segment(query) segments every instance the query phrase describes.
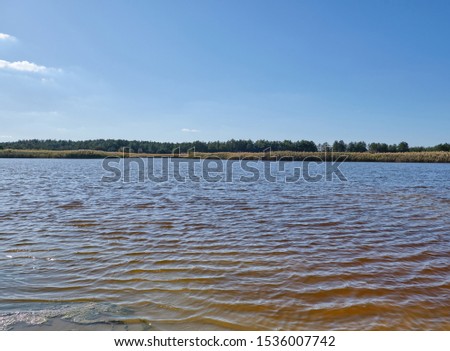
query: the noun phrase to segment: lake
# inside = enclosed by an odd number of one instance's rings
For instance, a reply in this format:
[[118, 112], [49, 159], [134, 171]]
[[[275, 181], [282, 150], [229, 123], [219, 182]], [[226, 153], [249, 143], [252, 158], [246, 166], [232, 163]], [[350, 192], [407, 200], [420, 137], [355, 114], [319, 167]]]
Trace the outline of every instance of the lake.
[[[0, 159], [0, 330], [392, 330], [450, 330], [450, 164], [344, 163], [339, 167], [346, 180], [335, 176], [287, 181], [285, 176], [303, 163], [270, 163], [270, 180], [260, 176], [269, 162], [254, 162], [243, 169], [235, 163], [231, 177], [178, 179], [173, 176], [176, 164], [159, 173], [169, 175], [167, 180], [153, 181], [139, 171], [137, 162], [132, 164], [128, 180], [113, 181], [113, 171], [102, 168], [102, 160], [32, 159]], [[326, 173], [325, 164], [313, 164], [310, 170], [314, 176]], [[189, 173], [189, 166], [185, 162], [176, 170], [183, 176]], [[153, 168], [159, 172], [165, 167], [159, 158]], [[204, 167], [196, 163], [193, 170]], [[124, 165], [115, 163], [118, 170]]]

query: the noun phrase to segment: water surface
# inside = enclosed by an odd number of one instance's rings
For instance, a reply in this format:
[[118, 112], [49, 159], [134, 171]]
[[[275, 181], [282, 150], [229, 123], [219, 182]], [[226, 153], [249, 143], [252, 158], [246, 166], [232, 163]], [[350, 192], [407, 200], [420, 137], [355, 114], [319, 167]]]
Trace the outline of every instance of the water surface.
[[347, 163], [340, 167], [349, 181], [284, 183], [261, 180], [254, 182], [188, 182], [140, 183], [133, 176], [130, 183], [101, 181], [104, 171], [99, 160], [0, 159], [0, 329], [25, 330], [243, 330], [373, 330], [450, 330], [450, 164], [432, 164]]

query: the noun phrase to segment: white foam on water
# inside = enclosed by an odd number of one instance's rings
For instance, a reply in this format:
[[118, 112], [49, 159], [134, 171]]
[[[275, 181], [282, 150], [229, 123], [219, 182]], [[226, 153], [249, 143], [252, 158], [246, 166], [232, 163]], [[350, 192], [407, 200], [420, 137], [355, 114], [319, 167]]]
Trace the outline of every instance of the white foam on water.
[[110, 323], [121, 319], [116, 317], [123, 315], [124, 310], [112, 304], [100, 303], [89, 303], [87, 304], [72, 306], [66, 306], [59, 308], [53, 308], [31, 311], [8, 312], [0, 313], [0, 330], [6, 330], [10, 329], [15, 325], [21, 323], [29, 325], [40, 325], [46, 323], [49, 319], [56, 318], [60, 318], [72, 321], [74, 323], [81, 324], [104, 323]]

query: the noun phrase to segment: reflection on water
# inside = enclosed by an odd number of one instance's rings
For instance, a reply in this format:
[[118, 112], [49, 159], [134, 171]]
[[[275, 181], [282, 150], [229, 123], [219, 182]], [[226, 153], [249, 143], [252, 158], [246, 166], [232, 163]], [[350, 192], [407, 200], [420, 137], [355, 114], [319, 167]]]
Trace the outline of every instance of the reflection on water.
[[228, 182], [105, 183], [100, 181], [104, 173], [99, 160], [27, 160], [1, 159], [0, 165], [0, 329], [93, 330], [101, 329], [124, 330], [189, 330], [256, 329], [260, 330], [387, 329], [450, 329], [450, 164], [345, 164], [341, 167], [349, 181], [308, 183]]

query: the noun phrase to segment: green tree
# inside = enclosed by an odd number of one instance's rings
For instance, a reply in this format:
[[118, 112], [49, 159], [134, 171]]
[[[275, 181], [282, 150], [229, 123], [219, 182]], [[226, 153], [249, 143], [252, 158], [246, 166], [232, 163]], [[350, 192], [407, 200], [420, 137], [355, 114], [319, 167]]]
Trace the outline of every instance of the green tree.
[[391, 144], [393, 145], [389, 145], [388, 148], [388, 152], [392, 152], [393, 153], [398, 152], [398, 146], [395, 144]]
[[334, 141], [334, 142], [332, 147], [333, 151], [338, 152], [343, 152], [347, 151], [347, 146], [343, 140], [337, 141], [338, 140]]
[[409, 146], [407, 142], [402, 141], [402, 142], [399, 143], [398, 148], [397, 148], [399, 152], [408, 152], [409, 150]]

